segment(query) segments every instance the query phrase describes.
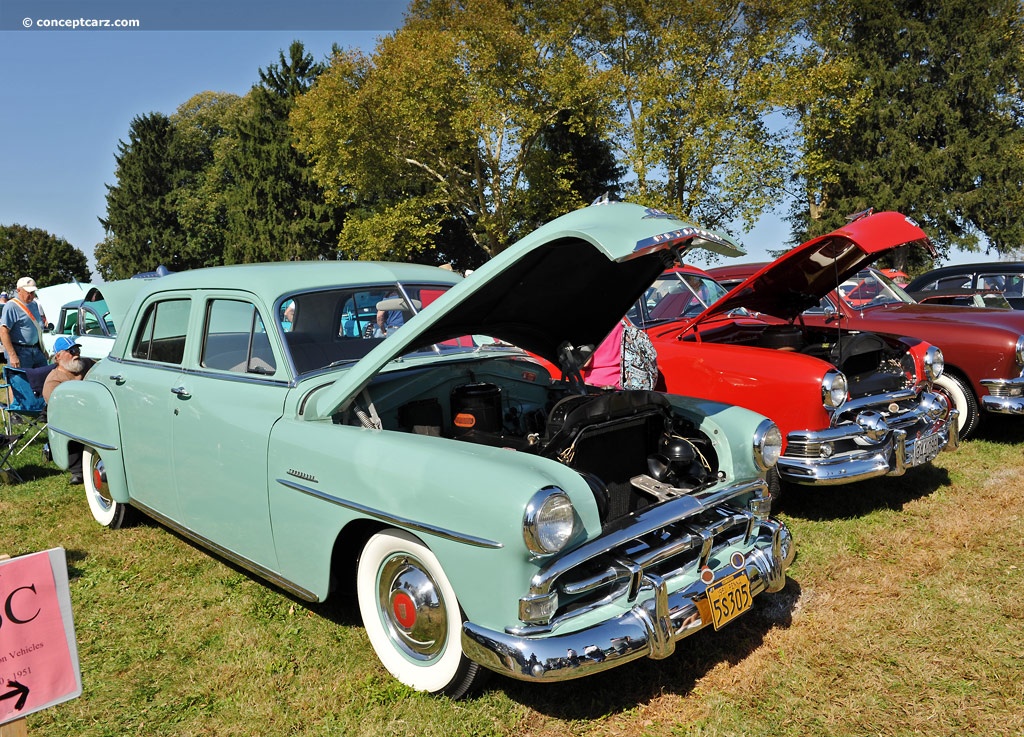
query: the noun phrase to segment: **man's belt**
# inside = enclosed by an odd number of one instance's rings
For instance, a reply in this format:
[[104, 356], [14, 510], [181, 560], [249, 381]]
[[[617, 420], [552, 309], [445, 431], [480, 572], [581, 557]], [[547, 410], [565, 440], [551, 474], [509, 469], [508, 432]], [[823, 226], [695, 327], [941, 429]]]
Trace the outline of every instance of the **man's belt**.
[[21, 343], [11, 343], [15, 347], [25, 348], [30, 347], [39, 347], [37, 343], [27, 343], [29, 344]]

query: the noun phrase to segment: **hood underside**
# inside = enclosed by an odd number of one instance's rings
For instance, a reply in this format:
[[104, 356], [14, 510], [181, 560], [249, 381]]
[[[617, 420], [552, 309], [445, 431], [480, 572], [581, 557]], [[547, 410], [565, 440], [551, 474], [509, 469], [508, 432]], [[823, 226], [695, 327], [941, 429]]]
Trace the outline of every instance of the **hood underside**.
[[445, 296], [446, 313], [431, 321], [408, 347], [420, 347], [459, 335], [482, 334], [497, 338], [556, 362], [559, 346], [566, 342], [576, 346], [598, 344], [667, 266], [677, 261], [683, 252], [699, 246], [727, 256], [743, 255], [743, 251], [729, 239], [653, 209], [622, 202], [591, 206], [558, 218], [506, 250]]
[[934, 249], [923, 230], [910, 219], [897, 212], [882, 212], [860, 218], [835, 231], [811, 240], [791, 250], [753, 274], [695, 319], [694, 323], [740, 308], [763, 313], [785, 319], [792, 319], [816, 304], [845, 280], [890, 250], [908, 245], [918, 245], [934, 253]]

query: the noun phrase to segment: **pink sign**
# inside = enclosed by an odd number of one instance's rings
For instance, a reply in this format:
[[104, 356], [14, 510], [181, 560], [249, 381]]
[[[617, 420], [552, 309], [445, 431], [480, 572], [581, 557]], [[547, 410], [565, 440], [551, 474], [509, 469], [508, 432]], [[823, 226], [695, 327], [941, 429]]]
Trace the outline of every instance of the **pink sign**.
[[0, 561], [0, 724], [22, 718], [28, 714], [81, 694], [81, 685], [70, 605], [65, 556], [62, 548]]

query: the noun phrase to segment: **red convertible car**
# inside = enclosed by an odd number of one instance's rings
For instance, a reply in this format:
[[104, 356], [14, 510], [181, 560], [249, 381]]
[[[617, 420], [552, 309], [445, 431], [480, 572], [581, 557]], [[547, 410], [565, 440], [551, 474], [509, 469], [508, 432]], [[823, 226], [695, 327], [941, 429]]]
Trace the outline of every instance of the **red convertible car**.
[[[959, 435], [964, 438], [974, 433], [985, 412], [1024, 415], [1024, 313], [1018, 310], [916, 303], [906, 292], [877, 270], [865, 267], [877, 256], [865, 253], [864, 258], [835, 280], [836, 288], [830, 289], [802, 311], [795, 322], [805, 328], [881, 332], [911, 336], [940, 347], [945, 361], [944, 374], [934, 382], [936, 391], [943, 393], [959, 412]], [[736, 284], [731, 295], [763, 290], [766, 284], [787, 285], [796, 292], [811, 279], [834, 278], [831, 268], [800, 257], [800, 249], [795, 249], [771, 264], [753, 264], [715, 268], [707, 271], [727, 287]]]
[[[855, 332], [833, 325], [820, 327], [803, 324], [797, 317], [878, 252], [927, 239], [923, 231], [896, 212], [868, 216], [793, 250], [754, 280], [728, 293], [703, 271], [689, 267], [668, 270], [628, 315], [630, 322], [643, 328], [656, 347], [662, 390], [741, 405], [771, 417], [783, 432], [785, 445], [777, 467], [783, 480], [803, 484], [841, 484], [884, 475], [901, 475], [907, 468], [931, 461], [940, 450], [958, 447], [956, 415], [943, 396], [932, 391], [932, 383], [943, 374], [942, 351], [918, 339], [897, 337], [885, 332]], [[786, 274], [776, 273], [775, 266], [785, 267]]]

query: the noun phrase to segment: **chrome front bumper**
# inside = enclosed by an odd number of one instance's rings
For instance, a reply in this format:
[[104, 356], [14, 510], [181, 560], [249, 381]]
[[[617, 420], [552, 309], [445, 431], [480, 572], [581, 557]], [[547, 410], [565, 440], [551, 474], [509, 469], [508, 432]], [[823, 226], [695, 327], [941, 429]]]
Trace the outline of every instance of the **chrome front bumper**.
[[[928, 462], [943, 450], [955, 450], [959, 445], [958, 411], [947, 407], [943, 398], [925, 392], [917, 407], [898, 416], [899, 426], [891, 428], [880, 413], [867, 409], [858, 413], [854, 421], [820, 431], [800, 431], [788, 433], [787, 452], [779, 460], [778, 467], [781, 478], [792, 483], [812, 485], [833, 485], [849, 483], [886, 475], [901, 476], [908, 468]], [[815, 449], [830, 448], [844, 443], [854, 445], [856, 449], [834, 454], [814, 453]], [[802, 448], [803, 454], [792, 453], [795, 448]], [[936, 403], [942, 403], [941, 414], [936, 408]]]
[[985, 410], [1002, 414], [1024, 414], [1024, 376], [1008, 379], [983, 379], [980, 383], [989, 391], [988, 395], [982, 397], [982, 405]]
[[[540, 636], [518, 635], [490, 630], [468, 622], [463, 624], [462, 645], [467, 657], [489, 669], [516, 679], [532, 681], [561, 681], [590, 675], [642, 657], [660, 659], [672, 655], [677, 642], [711, 623], [706, 593], [708, 586], [698, 579], [681, 590], [669, 592], [669, 581], [651, 574], [644, 574], [642, 590], [649, 593], [648, 597], [617, 617], [575, 632]], [[785, 573], [796, 554], [791, 535], [784, 523], [770, 519], [760, 522], [760, 532], [744, 561], [752, 596], [781, 590], [785, 584]]]

